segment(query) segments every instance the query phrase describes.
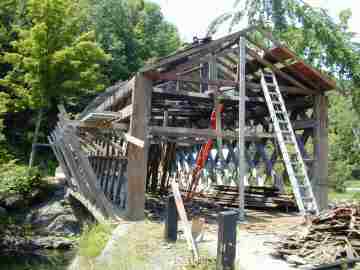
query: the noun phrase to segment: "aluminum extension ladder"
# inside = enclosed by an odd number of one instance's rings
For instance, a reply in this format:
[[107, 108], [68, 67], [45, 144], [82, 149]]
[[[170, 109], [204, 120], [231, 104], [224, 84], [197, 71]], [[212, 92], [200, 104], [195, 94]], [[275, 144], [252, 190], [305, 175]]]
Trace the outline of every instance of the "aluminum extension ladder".
[[305, 164], [298, 146], [297, 140], [288, 115], [287, 110], [274, 73], [265, 73], [260, 70], [261, 80], [262, 91], [263, 90], [267, 105], [274, 127], [276, 135], [285, 165], [293, 190], [298, 207], [302, 215], [318, 214], [319, 210], [306, 169]]

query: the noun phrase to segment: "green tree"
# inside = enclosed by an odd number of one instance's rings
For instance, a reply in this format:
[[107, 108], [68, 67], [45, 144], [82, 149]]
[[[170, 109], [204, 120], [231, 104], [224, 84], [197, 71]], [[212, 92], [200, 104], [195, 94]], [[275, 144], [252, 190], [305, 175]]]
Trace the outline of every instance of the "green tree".
[[82, 10], [80, 1], [68, 0], [28, 0], [26, 7], [26, 17], [28, 21], [29, 27], [14, 27], [19, 38], [11, 43], [12, 51], [4, 54], [3, 60], [7, 63], [11, 64], [12, 68], [0, 82], [2, 86], [6, 88], [12, 97], [17, 101], [13, 103], [14, 109], [21, 109], [30, 108], [39, 110], [35, 132], [33, 139], [33, 146], [37, 139], [44, 109], [67, 98], [71, 98], [84, 92], [103, 90], [105, 78], [102, 72], [102, 65], [111, 58], [95, 43], [95, 34], [87, 29], [85, 25], [86, 17]]
[[118, 80], [123, 80], [128, 78], [149, 60], [167, 55], [177, 49], [180, 45], [180, 39], [176, 27], [165, 21], [158, 4], [140, 0], [132, 0], [128, 1], [122, 0], [89, 0], [92, 7], [92, 22], [93, 22], [98, 41], [106, 52], [112, 55], [112, 59], [107, 69], [107, 74], [112, 83]]
[[339, 86], [345, 91], [351, 91], [356, 110], [360, 113], [360, 63], [359, 44], [352, 41], [354, 34], [349, 30], [348, 23], [351, 16], [351, 10], [346, 10], [342, 11], [337, 22], [329, 15], [327, 9], [315, 9], [306, 4], [301, 0], [236, 0], [234, 4], [234, 11], [222, 15], [213, 22], [209, 28], [209, 33], [213, 33], [225, 21], [230, 21], [230, 29], [241, 21], [246, 21], [248, 25], [263, 25], [274, 33], [275, 37], [283, 41], [299, 55], [305, 59], [312, 65], [324, 69], [332, 75], [337, 78]]
[[[15, 20], [17, 11], [17, 0], [4, 0], [0, 2], [0, 79], [4, 77], [9, 70], [10, 70], [11, 66], [3, 61], [4, 53], [10, 49], [10, 42], [14, 40], [15, 36], [13, 31], [12, 26]], [[3, 116], [8, 110], [8, 105], [11, 100], [11, 96], [0, 87], [0, 141], [3, 141], [4, 138], [1, 132], [3, 128]]]

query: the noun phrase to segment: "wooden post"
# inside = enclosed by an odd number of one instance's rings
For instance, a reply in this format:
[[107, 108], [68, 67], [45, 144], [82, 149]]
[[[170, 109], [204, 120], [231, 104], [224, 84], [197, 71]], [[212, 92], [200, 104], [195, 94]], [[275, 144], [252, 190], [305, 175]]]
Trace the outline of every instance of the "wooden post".
[[[209, 67], [208, 63], [203, 63], [202, 65], [201, 63], [200, 74], [200, 78], [203, 79], [207, 79], [209, 74]], [[209, 90], [208, 88], [208, 84], [202, 83], [201, 86], [200, 92], [203, 93], [208, 91]]]
[[327, 209], [328, 205], [328, 99], [324, 94], [315, 96], [314, 109], [314, 117], [316, 120], [316, 125], [314, 129], [314, 158], [313, 177], [312, 181], [314, 193], [316, 199], [320, 210]]
[[244, 222], [245, 218], [245, 204], [244, 195], [246, 171], [245, 146], [245, 114], [246, 110], [245, 105], [245, 94], [246, 89], [245, 80], [245, 75], [246, 53], [246, 41], [244, 37], [240, 37], [239, 42], [239, 72], [238, 70], [239, 78], [239, 139], [238, 143], [239, 155], [239, 220]]
[[236, 248], [236, 229], [238, 214], [234, 211], [227, 211], [219, 213], [218, 222], [219, 226], [218, 233], [218, 237], [217, 260], [217, 265], [216, 270], [235, 270]]
[[146, 178], [147, 174], [147, 164], [149, 143], [147, 137], [147, 128], [151, 113], [151, 105], [152, 81], [151, 81], [141, 74], [137, 74], [133, 80], [132, 103], [133, 109], [131, 117], [129, 134], [132, 136], [145, 142], [143, 148], [130, 143], [128, 147], [128, 167], [127, 171], [128, 175], [127, 214], [127, 218], [131, 220], [140, 220], [144, 219]]
[[169, 195], [167, 201], [166, 213], [165, 228], [165, 239], [168, 241], [176, 241], [177, 239], [177, 231], [178, 225], [177, 212], [175, 200], [174, 195]]

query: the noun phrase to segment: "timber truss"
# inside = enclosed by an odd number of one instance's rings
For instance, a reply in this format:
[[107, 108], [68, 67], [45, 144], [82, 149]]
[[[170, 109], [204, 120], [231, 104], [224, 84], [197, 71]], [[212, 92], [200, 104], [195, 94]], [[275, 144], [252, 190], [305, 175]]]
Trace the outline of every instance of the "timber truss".
[[[273, 39], [270, 34], [257, 27], [252, 27], [216, 40], [207, 39], [194, 43], [171, 55], [141, 69], [138, 74], [128, 81], [115, 84], [97, 97], [75, 120], [70, 120], [64, 111], [60, 113], [60, 122], [50, 138], [60, 164], [67, 176], [70, 189], [88, 201], [105, 216], [113, 216], [119, 211], [131, 219], [140, 219], [144, 217], [145, 191], [166, 191], [171, 180], [177, 180], [184, 189], [188, 186], [191, 173], [200, 148], [209, 139], [216, 139], [216, 147], [212, 150], [200, 179], [199, 190], [209, 190], [213, 184], [238, 185], [243, 188], [243, 184], [276, 186], [282, 190], [286, 173], [260, 81], [262, 71], [272, 71], [276, 76], [295, 134], [300, 150], [308, 171], [316, 199], [321, 209], [327, 206], [327, 101], [325, 92], [336, 87], [335, 82], [297, 57], [292, 51]], [[210, 115], [220, 102], [219, 96], [225, 106], [223, 116], [218, 112], [216, 129], [210, 129]]]

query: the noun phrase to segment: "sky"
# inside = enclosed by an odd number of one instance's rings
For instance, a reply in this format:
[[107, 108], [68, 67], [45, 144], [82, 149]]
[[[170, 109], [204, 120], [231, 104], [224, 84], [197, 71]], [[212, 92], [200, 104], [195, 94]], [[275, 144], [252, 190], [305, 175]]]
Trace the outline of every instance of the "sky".
[[[231, 11], [233, 6], [234, 0], [152, 0], [160, 5], [167, 20], [173, 23], [178, 27], [181, 37], [186, 41], [191, 41], [194, 36], [201, 37], [205, 36], [207, 28], [212, 20], [225, 12]], [[352, 10], [353, 14], [352, 18], [350, 22], [351, 31], [360, 33], [360, 0], [304, 0], [310, 4], [327, 8], [332, 16], [337, 16], [341, 10], [349, 8]]]

